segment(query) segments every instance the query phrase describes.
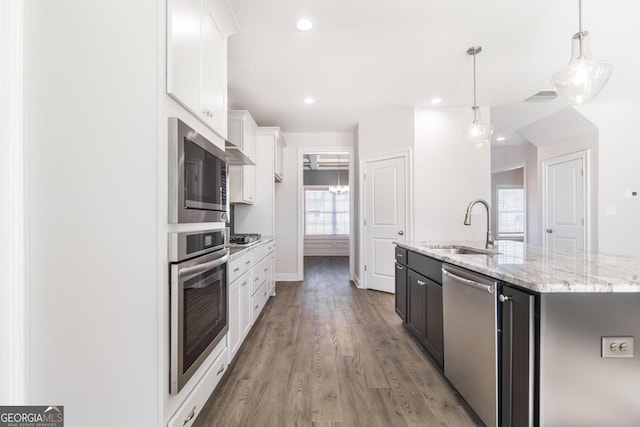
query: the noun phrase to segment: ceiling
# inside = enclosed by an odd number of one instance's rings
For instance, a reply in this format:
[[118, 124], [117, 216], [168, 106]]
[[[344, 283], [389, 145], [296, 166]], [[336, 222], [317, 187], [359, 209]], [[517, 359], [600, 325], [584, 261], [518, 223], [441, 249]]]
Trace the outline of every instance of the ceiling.
[[349, 167], [349, 157], [348, 153], [320, 153], [316, 154], [303, 154], [303, 166], [304, 170], [347, 170]]
[[[509, 116], [509, 106], [517, 105], [538, 91], [550, 88], [549, 77], [568, 62], [570, 54], [570, 38], [577, 30], [578, 0], [538, 0], [532, 1], [496, 0], [385, 0], [229, 0], [242, 32], [229, 38], [228, 47], [229, 108], [248, 109], [261, 126], [280, 126], [284, 132], [351, 132], [358, 122], [374, 112], [399, 107], [470, 107], [473, 102], [472, 58], [465, 53], [471, 45], [480, 45], [484, 48], [477, 58], [478, 104], [482, 107], [495, 107]], [[591, 49], [594, 57], [611, 61], [615, 67], [611, 80], [594, 103], [629, 103], [640, 99], [640, 85], [633, 81], [640, 72], [633, 31], [640, 14], [640, 5], [631, 0], [584, 1], [584, 29], [591, 32]], [[300, 32], [293, 23], [301, 16], [309, 17], [315, 25], [310, 31]], [[317, 101], [309, 106], [302, 101], [311, 96]], [[430, 103], [435, 96], [443, 100], [437, 106]], [[555, 113], [565, 106], [557, 105], [550, 107]], [[541, 117], [528, 117], [524, 121], [534, 121]], [[510, 121], [502, 119], [508, 129]]]

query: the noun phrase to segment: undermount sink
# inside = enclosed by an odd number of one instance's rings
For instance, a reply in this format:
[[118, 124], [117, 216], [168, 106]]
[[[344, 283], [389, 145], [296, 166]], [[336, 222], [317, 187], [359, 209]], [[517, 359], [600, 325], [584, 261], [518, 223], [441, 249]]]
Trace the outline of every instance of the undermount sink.
[[437, 247], [423, 246], [429, 250], [446, 254], [475, 255], [496, 255], [500, 253], [495, 251], [485, 249], [468, 247], [464, 246], [459, 246], [454, 245], [450, 246], [441, 246]]

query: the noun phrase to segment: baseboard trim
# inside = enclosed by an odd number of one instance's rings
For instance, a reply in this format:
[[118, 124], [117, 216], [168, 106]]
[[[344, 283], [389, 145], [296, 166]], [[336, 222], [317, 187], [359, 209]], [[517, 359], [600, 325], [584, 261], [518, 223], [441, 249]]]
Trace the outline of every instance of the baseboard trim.
[[278, 281], [298, 281], [296, 273], [284, 273], [278, 274], [279, 273], [275, 274], [275, 280]]
[[354, 279], [353, 280], [357, 288], [361, 289], [365, 289], [362, 285], [360, 279], [358, 275], [354, 275]]

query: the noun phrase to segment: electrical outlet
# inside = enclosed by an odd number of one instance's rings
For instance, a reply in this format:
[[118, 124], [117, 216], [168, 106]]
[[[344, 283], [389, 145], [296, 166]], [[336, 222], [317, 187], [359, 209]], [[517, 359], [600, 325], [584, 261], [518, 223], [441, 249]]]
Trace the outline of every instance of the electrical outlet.
[[634, 358], [634, 336], [622, 336], [616, 337], [602, 336], [602, 358]]

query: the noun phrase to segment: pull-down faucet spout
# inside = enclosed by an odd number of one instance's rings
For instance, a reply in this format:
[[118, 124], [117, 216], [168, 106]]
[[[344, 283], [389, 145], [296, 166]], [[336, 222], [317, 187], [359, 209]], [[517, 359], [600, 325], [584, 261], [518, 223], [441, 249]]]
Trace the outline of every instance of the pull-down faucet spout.
[[485, 247], [487, 249], [491, 249], [495, 241], [492, 235], [491, 226], [491, 209], [489, 203], [482, 199], [476, 199], [469, 203], [466, 212], [464, 221], [464, 225], [468, 226], [471, 225], [471, 213], [474, 205], [479, 203], [483, 205], [486, 209], [487, 213], [487, 229]]

